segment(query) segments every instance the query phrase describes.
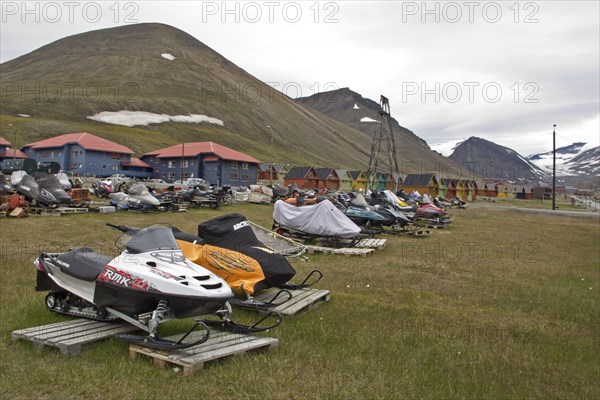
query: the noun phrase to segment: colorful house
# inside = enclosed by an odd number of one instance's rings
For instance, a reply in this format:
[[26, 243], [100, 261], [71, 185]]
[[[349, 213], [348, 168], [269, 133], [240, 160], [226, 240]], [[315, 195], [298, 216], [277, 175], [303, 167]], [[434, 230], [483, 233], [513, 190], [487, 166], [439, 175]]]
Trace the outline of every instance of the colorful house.
[[385, 190], [387, 189], [389, 173], [387, 173], [377, 172], [376, 174], [377, 180], [375, 184], [374, 188], [378, 190]]
[[408, 174], [405, 179], [402, 187], [404, 191], [408, 193], [413, 191], [417, 191], [421, 194], [427, 194], [431, 196], [437, 196], [438, 194], [439, 185], [437, 179], [434, 174]]
[[352, 179], [352, 190], [354, 191], [358, 191], [361, 189], [364, 191], [368, 190], [367, 189], [367, 178], [365, 172], [361, 170], [355, 170], [351, 171], [346, 171], [351, 175]]
[[443, 178], [445, 189], [445, 196], [443, 196], [447, 199], [452, 199], [456, 197], [456, 184], [454, 179], [448, 178]]
[[499, 192], [498, 185], [494, 182], [486, 182], [486, 196], [495, 198], [498, 197]]
[[295, 183], [299, 188], [304, 189], [316, 189], [318, 184], [318, 177], [315, 171], [312, 167], [291, 167], [287, 173], [284, 182], [285, 186]]
[[464, 201], [467, 201], [468, 190], [468, 186], [467, 181], [462, 179], [458, 179], [456, 183], [456, 196], [460, 199]]
[[10, 148], [11, 143], [4, 138], [0, 136], [0, 161], [7, 159], [23, 159], [28, 158], [27, 154], [26, 154], [20, 150]]
[[351, 192], [353, 189], [353, 179], [352, 175], [349, 170], [343, 170], [340, 169], [336, 170], [337, 173], [340, 178], [340, 190], [344, 192]]
[[439, 177], [436, 177], [438, 181], [438, 196], [442, 198], [446, 198], [446, 186], [445, 179], [442, 178], [438, 176]]
[[210, 185], [225, 186], [248, 186], [257, 182], [258, 172], [260, 161], [248, 155], [213, 142], [192, 142], [179, 144], [144, 154], [141, 159], [152, 166], [154, 177], [171, 181], [196, 177], [200, 177], [206, 180]]
[[472, 180], [466, 180], [467, 196], [466, 194], [467, 200], [468, 201], [472, 201], [476, 199], [476, 186], [474, 181]]
[[318, 178], [317, 185], [317, 189], [322, 190], [338, 190], [340, 186], [340, 179], [335, 169], [331, 168], [316, 168], [314, 170]]
[[151, 167], [140, 160], [132, 159], [133, 151], [124, 146], [97, 136], [85, 133], [73, 133], [61, 135], [27, 144], [22, 149], [27, 156], [39, 162], [57, 162], [62, 170], [68, 172], [85, 176], [98, 176], [102, 177], [117, 174], [122, 174], [130, 177], [145, 178], [153, 177]]
[[487, 187], [486, 183], [482, 180], [474, 180], [475, 190], [475, 199], [478, 197], [486, 197], [487, 195]]

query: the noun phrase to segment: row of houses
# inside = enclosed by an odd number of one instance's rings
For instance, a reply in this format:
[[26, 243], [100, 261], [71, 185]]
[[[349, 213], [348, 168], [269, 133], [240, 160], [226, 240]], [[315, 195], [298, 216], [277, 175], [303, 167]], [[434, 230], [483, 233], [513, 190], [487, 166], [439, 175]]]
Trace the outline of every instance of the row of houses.
[[192, 177], [202, 177], [212, 185], [235, 186], [247, 186], [257, 183], [278, 183], [286, 186], [293, 183], [303, 189], [355, 191], [371, 189], [384, 190], [394, 190], [401, 188], [407, 192], [417, 191], [422, 194], [451, 198], [456, 197], [468, 201], [476, 200], [478, 196], [512, 199], [550, 198], [549, 188], [512, 185], [502, 181], [482, 181], [441, 177], [434, 174], [411, 174], [400, 176], [392, 176], [388, 173], [376, 172], [367, 177], [366, 171], [328, 168], [316, 168], [309, 166], [290, 166], [282, 164], [265, 164], [248, 155], [213, 142], [202, 142], [182, 143], [143, 154], [140, 158], [133, 157], [134, 152], [127, 147], [89, 133], [70, 133], [27, 144], [19, 150], [10, 148], [11, 143], [0, 137], [0, 160], [29, 158], [39, 162], [57, 162], [63, 171], [83, 176], [104, 177], [117, 174], [143, 179], [162, 179], [169, 182]]
[[213, 185], [246, 186], [256, 183], [260, 161], [248, 155], [213, 142], [203, 142], [183, 143], [143, 154], [140, 158], [134, 157], [134, 152], [127, 147], [86, 132], [61, 135], [27, 144], [15, 153], [6, 139], [0, 137], [0, 160], [16, 158], [30, 158], [37, 162], [58, 163], [63, 171], [82, 176], [105, 177], [116, 174], [142, 179], [160, 179], [171, 181], [193, 177], [202, 177]]
[[286, 186], [295, 183], [299, 188], [320, 190], [365, 191], [369, 188], [374, 188], [378, 190], [394, 190], [399, 187], [406, 192], [417, 191], [421, 194], [451, 198], [457, 197], [466, 201], [473, 201], [480, 197], [487, 197], [511, 199], [523, 199], [544, 198], [546, 190], [542, 188], [519, 185], [513, 185], [498, 181], [486, 181], [451, 178], [445, 178], [432, 174], [409, 174], [390, 179], [390, 173], [375, 172], [368, 178], [365, 171], [327, 168], [299, 167], [290, 167], [280, 164], [259, 164], [258, 181], [265, 184], [276, 183]]

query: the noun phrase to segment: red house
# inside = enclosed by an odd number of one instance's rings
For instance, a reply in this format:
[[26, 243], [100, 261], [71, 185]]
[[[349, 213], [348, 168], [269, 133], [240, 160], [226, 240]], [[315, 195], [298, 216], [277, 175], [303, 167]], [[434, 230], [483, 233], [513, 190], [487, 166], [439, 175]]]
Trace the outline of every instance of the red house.
[[318, 178], [317, 185], [317, 189], [321, 190], [325, 189], [332, 190], [338, 190], [340, 186], [340, 178], [335, 170], [331, 168], [316, 168], [314, 170]]
[[312, 167], [291, 167], [285, 177], [284, 184], [286, 186], [295, 183], [299, 188], [304, 189], [317, 189], [319, 179], [315, 171]]

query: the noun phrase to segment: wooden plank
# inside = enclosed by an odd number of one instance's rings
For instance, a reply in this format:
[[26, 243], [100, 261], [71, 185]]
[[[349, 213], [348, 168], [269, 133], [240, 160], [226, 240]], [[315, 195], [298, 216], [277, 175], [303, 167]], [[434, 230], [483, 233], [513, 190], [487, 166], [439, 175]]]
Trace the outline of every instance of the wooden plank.
[[310, 246], [306, 246], [309, 254], [313, 254], [317, 252], [328, 254], [332, 254], [353, 255], [362, 256], [364, 257], [374, 252], [376, 249], [368, 248], [332, 248], [316, 246], [308, 245]]
[[[276, 312], [286, 316], [294, 315], [301, 311], [314, 308], [324, 302], [329, 301], [330, 297], [330, 293], [328, 290], [305, 288], [303, 289], [289, 290], [292, 296], [289, 300], [276, 307], [265, 311], [266, 312]], [[270, 291], [261, 293], [255, 297], [258, 301], [269, 302], [278, 292], [277, 290]]]
[[129, 324], [121, 322], [101, 322], [82, 318], [78, 319], [36, 327], [13, 331], [11, 336], [12, 340], [16, 340], [20, 339], [29, 341], [38, 346], [46, 346], [58, 348], [61, 354], [68, 356], [79, 354], [83, 348], [93, 343], [112, 337], [117, 333], [123, 333], [135, 331], [137, 328]]
[[[278, 345], [278, 339], [274, 338], [231, 333], [214, 330], [210, 330], [209, 340], [199, 345], [182, 350], [170, 351], [159, 351], [135, 345], [130, 345], [129, 352], [130, 358], [134, 358], [139, 354], [153, 358], [154, 364], [160, 368], [164, 368], [171, 364], [177, 365], [183, 368], [184, 375], [188, 375], [203, 367], [204, 363], [231, 356], [243, 354], [252, 350], [257, 350], [261, 349], [266, 350], [274, 348]], [[188, 337], [189, 341], [199, 340], [205, 332], [196, 331], [191, 333]], [[175, 341], [179, 340], [182, 335], [174, 335], [164, 339]]]

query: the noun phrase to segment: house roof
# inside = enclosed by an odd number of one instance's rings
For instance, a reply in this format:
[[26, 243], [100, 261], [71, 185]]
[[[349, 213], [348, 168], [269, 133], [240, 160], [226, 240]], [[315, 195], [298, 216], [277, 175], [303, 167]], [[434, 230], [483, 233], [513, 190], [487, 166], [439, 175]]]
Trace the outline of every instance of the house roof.
[[154, 156], [160, 158], [191, 157], [195, 157], [201, 154], [213, 154], [220, 158], [225, 160], [245, 162], [259, 164], [260, 161], [250, 156], [214, 142], [192, 142], [190, 143], [182, 143], [172, 146], [160, 149], [145, 154], [142, 156]]
[[352, 171], [348, 171], [350, 174], [353, 180], [357, 180], [363, 171], [361, 170], [354, 170]]
[[308, 173], [308, 172], [314, 168], [311, 167], [291, 167], [286, 175], [286, 179], [304, 178]]
[[62, 147], [67, 144], [72, 144], [76, 143], [87, 150], [103, 151], [108, 152], [129, 154], [133, 154], [133, 151], [125, 146], [116, 143], [85, 132], [83, 133], [74, 133], [61, 135], [28, 144], [22, 147], [25, 148], [29, 148], [38, 149]]
[[7, 147], [11, 145], [11, 143], [4, 138], [2, 137], [0, 137], [0, 146], [5, 146]]
[[434, 176], [432, 175], [434, 174], [409, 174], [404, 181], [403, 186], [412, 187], [427, 186]]
[[26, 154], [20, 150], [16, 150], [9, 148], [7, 148], [5, 152], [0, 152], [0, 158], [6, 159], [9, 158], [19, 158], [23, 159], [25, 158], [29, 158], [27, 154]]
[[126, 166], [134, 167], [147, 168], [151, 168], [151, 165], [139, 159], [140, 158], [131, 157], [130, 161], [128, 162], [121, 162], [121, 165]]
[[316, 168], [315, 171], [320, 180], [326, 180], [332, 172], [336, 174], [337, 176], [337, 174], [334, 169], [330, 168]]

